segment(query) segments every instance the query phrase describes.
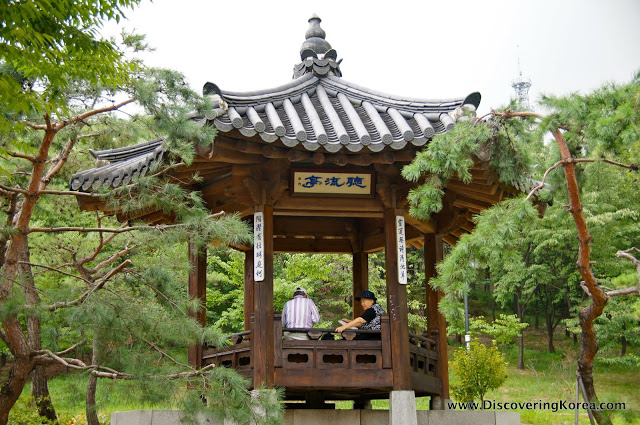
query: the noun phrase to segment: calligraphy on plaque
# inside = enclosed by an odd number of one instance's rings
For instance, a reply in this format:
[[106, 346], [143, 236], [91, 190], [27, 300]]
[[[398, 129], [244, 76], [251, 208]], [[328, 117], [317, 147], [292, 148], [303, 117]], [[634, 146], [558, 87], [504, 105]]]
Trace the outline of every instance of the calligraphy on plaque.
[[353, 197], [372, 197], [375, 183], [373, 171], [326, 170], [292, 169], [291, 180], [291, 186], [292, 195], [342, 196]]
[[396, 216], [395, 220], [396, 224], [398, 264], [398, 279], [400, 284], [407, 285], [407, 272], [406, 249], [405, 221], [403, 216]]
[[264, 212], [256, 212], [254, 215], [254, 281], [264, 281]]

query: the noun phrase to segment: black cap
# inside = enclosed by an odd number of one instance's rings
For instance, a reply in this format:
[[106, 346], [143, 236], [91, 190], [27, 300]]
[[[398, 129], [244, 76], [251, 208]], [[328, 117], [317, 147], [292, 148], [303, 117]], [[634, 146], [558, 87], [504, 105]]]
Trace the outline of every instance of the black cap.
[[357, 297], [354, 298], [359, 301], [362, 298], [372, 299], [375, 301], [377, 301], [377, 299], [374, 294], [373, 292], [366, 290], [362, 292], [361, 296]]

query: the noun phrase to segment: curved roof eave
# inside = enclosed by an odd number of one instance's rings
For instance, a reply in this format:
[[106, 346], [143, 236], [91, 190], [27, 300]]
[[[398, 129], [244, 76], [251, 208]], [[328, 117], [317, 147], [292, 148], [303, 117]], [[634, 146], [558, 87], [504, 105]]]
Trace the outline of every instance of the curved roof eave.
[[251, 137], [257, 134], [268, 144], [280, 140], [287, 148], [299, 145], [304, 149], [314, 151], [323, 148], [328, 152], [379, 152], [383, 150], [399, 150], [407, 145], [422, 146], [436, 134], [443, 133], [452, 129], [456, 122], [474, 113], [480, 101], [480, 94], [476, 92], [462, 98], [431, 100], [391, 95], [372, 90], [330, 75], [320, 78], [311, 74], [305, 74], [287, 84], [267, 90], [243, 92], [220, 91], [220, 104], [225, 107], [205, 116], [219, 131], [228, 132], [236, 128], [244, 137]]

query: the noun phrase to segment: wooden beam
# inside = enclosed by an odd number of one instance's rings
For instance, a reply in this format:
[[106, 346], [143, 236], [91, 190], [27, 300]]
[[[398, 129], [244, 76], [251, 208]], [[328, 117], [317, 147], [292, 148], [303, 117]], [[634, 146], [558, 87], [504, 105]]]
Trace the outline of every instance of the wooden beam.
[[290, 162], [297, 162], [309, 160], [311, 158], [311, 154], [309, 152], [305, 152], [298, 150], [290, 150], [287, 157]]
[[292, 196], [286, 191], [274, 206], [276, 214], [285, 211], [297, 211], [301, 213], [297, 215], [307, 215], [300, 212], [318, 212], [341, 211], [360, 212], [364, 213], [373, 212], [382, 214], [383, 210], [383, 206], [380, 201], [374, 198], [349, 198], [327, 197], [314, 197]]
[[251, 337], [252, 343], [252, 361], [254, 369], [254, 378], [253, 382], [254, 388], [264, 387], [272, 388], [274, 384], [274, 355], [275, 351], [274, 342], [274, 318], [273, 295], [273, 256], [274, 250], [273, 227], [273, 207], [269, 205], [264, 205], [259, 208], [264, 211], [264, 224], [263, 228], [264, 240], [264, 280], [255, 282], [254, 291], [254, 320]]
[[408, 211], [405, 210], [404, 218], [405, 216], [405, 222], [410, 225], [424, 233], [435, 233], [435, 226], [432, 220], [427, 221], [423, 221], [416, 218], [410, 215]]
[[352, 253], [352, 247], [350, 241], [346, 239], [316, 239], [289, 238], [285, 239], [274, 239], [274, 251], [280, 253]]
[[448, 244], [453, 247], [457, 244], [458, 239], [454, 236], [449, 234], [445, 234], [443, 235], [442, 236], [442, 240]]
[[[189, 316], [195, 319], [201, 326], [206, 326], [206, 292], [206, 248], [198, 248], [195, 244], [190, 241], [188, 246], [189, 254], [189, 261], [191, 266], [188, 279], [188, 293], [189, 297], [198, 299], [202, 307], [195, 310], [189, 310]], [[190, 365], [199, 368], [202, 366], [202, 343], [197, 345], [188, 347], [188, 361]]]
[[359, 296], [363, 293], [362, 292], [369, 289], [368, 284], [369, 279], [368, 268], [368, 254], [365, 252], [354, 252], [352, 257], [353, 261], [353, 290], [352, 294], [353, 314], [354, 319], [362, 315], [364, 311], [359, 302], [354, 299]]
[[472, 183], [467, 185], [463, 183], [457, 183], [454, 181], [449, 181], [447, 184], [447, 190], [453, 190], [462, 195], [490, 202], [493, 204], [499, 202], [503, 197], [501, 191], [498, 191], [499, 188], [497, 184], [490, 186], [486, 186]]
[[276, 147], [272, 145], [264, 145], [262, 148], [262, 155], [267, 158], [288, 158], [289, 152], [287, 149], [284, 149]]
[[446, 320], [440, 312], [438, 308], [438, 303], [444, 294], [440, 291], [436, 291], [429, 285], [428, 281], [437, 275], [436, 268], [436, 263], [442, 261], [443, 253], [442, 239], [440, 235], [425, 235], [424, 253], [427, 312], [427, 337], [436, 340], [436, 349], [438, 353], [438, 360], [436, 370], [436, 375], [440, 380], [440, 398], [449, 399], [448, 356], [447, 338], [446, 327]]
[[476, 214], [492, 206], [492, 204], [463, 197], [457, 197], [453, 203], [454, 207], [462, 209], [466, 209]]
[[253, 248], [249, 250], [245, 251], [244, 274], [244, 326], [244, 330], [246, 331], [251, 329], [251, 316], [254, 312], [254, 290], [255, 286], [254, 275], [254, 253]]
[[403, 215], [401, 211], [397, 212], [391, 208], [387, 208], [384, 213], [385, 243], [385, 260], [387, 295], [387, 302], [390, 319], [390, 331], [392, 358], [393, 384], [393, 390], [411, 390], [411, 371], [409, 360], [408, 311], [407, 302], [407, 286], [399, 284], [398, 275], [398, 251], [396, 241], [396, 215]]
[[312, 235], [317, 238], [331, 237], [348, 238], [349, 228], [355, 226], [356, 220], [349, 218], [338, 218], [328, 217], [322, 220], [316, 218], [306, 217], [279, 216], [275, 219], [274, 226], [274, 235], [277, 237], [289, 235]]

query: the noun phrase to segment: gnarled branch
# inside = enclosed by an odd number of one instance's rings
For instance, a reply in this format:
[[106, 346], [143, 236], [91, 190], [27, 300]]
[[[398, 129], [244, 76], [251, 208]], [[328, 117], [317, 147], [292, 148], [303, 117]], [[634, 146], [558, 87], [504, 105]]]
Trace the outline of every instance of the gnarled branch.
[[78, 305], [83, 302], [86, 298], [94, 292], [100, 290], [107, 282], [110, 278], [121, 271], [126, 267], [131, 264], [131, 260], [127, 260], [122, 263], [113, 269], [102, 278], [99, 283], [92, 288], [86, 291], [75, 300], [69, 301], [60, 302], [45, 306], [42, 307], [43, 310], [48, 311], [54, 311], [58, 309], [71, 307]]

